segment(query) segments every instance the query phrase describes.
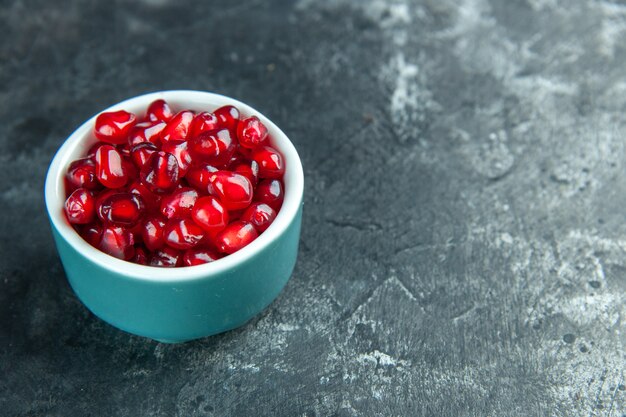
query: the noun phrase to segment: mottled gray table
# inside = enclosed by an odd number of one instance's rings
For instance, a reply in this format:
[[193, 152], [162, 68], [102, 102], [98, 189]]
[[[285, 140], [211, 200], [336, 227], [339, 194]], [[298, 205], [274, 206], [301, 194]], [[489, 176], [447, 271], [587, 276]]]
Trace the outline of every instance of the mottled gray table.
[[[0, 5], [0, 397], [0, 415], [13, 416], [538, 416], [625, 416], [626, 223], [626, 6], [623, 2], [567, 0], [283, 1], [200, 2], [165, 0], [98, 2], [15, 1]], [[296, 144], [305, 166], [306, 184], [303, 231], [297, 268], [282, 295], [262, 314], [236, 331], [181, 345], [165, 345], [123, 333], [93, 317], [70, 290], [54, 248], [45, 214], [42, 187], [48, 161], [73, 128], [105, 106], [146, 91], [186, 88], [220, 92], [246, 101], [276, 121]]]

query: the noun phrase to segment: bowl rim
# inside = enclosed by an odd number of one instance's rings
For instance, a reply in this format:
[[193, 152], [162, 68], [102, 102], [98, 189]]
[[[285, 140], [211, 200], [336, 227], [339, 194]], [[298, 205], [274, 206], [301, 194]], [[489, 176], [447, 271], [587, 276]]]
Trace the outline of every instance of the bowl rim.
[[[165, 90], [139, 95], [117, 103], [95, 114], [69, 135], [57, 151], [48, 168], [44, 189], [46, 209], [52, 225], [66, 242], [88, 259], [102, 268], [131, 279], [177, 283], [190, 280], [207, 279], [221, 274], [253, 258], [283, 235], [296, 217], [302, 204], [304, 183], [302, 165], [298, 153], [286, 134], [261, 112], [240, 101], [224, 95], [204, 91], [190, 90]], [[280, 151], [285, 160], [285, 174], [283, 178], [285, 193], [283, 204], [274, 221], [259, 237], [245, 247], [234, 253], [211, 263], [188, 267], [164, 268], [141, 265], [119, 259], [100, 251], [85, 241], [73, 228], [64, 216], [63, 209], [65, 198], [64, 175], [67, 167], [76, 157], [77, 150], [85, 140], [94, 140], [92, 131], [97, 115], [104, 112], [138, 107], [145, 111], [150, 103], [158, 99], [163, 99], [171, 104], [182, 102], [182, 105], [172, 104], [173, 108], [185, 106], [199, 110], [203, 108], [213, 109], [229, 104], [236, 106], [244, 116], [255, 115], [265, 124], [272, 139], [272, 145]]]

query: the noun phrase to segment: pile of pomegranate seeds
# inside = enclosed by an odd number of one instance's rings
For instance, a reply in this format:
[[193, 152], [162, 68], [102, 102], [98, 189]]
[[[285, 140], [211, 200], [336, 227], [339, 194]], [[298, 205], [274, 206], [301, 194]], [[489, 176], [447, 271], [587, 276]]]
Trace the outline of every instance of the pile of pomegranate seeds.
[[112, 256], [139, 264], [161, 267], [191, 266], [211, 262], [239, 250], [257, 238], [274, 220], [283, 202], [284, 190], [282, 179], [285, 168], [281, 154], [271, 146], [267, 129], [257, 117], [242, 118], [236, 106], [224, 106], [212, 112], [194, 112], [186, 109], [175, 114], [165, 100], [155, 100], [148, 108], [143, 118], [123, 110], [103, 113], [96, 118], [94, 133], [98, 141], [88, 152], [86, 156], [71, 163], [65, 177], [67, 195], [65, 211], [68, 220], [85, 240], [95, 247]]

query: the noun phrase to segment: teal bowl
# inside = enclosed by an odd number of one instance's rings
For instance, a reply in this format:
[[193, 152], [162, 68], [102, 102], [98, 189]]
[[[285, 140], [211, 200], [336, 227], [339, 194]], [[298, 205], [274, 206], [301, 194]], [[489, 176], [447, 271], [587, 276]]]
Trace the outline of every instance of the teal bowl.
[[164, 342], [175, 343], [209, 336], [241, 326], [264, 309], [276, 298], [291, 276], [297, 257], [302, 211], [303, 187], [303, 172], [301, 162], [295, 148], [284, 133], [272, 122], [250, 106], [222, 95], [198, 91], [163, 91], [135, 97], [110, 107], [104, 111], [124, 109], [141, 114], [153, 100], [164, 99], [175, 108], [188, 108], [199, 111], [212, 110], [227, 104], [236, 105], [244, 116], [257, 115], [267, 127], [272, 139], [272, 143], [284, 156], [286, 168], [284, 179], [285, 197], [283, 205], [272, 225], [252, 243], [235, 253], [209, 264], [177, 268], [160, 268], [140, 265], [120, 260], [104, 253], [91, 246], [76, 233], [64, 216], [63, 209], [65, 199], [64, 176], [69, 163], [83, 155], [96, 141], [92, 133], [95, 119], [95, 115], [71, 134], [56, 154], [48, 170], [45, 187], [45, 200], [53, 235], [60, 258], [70, 284], [77, 296], [91, 312], [108, 323], [127, 332]]

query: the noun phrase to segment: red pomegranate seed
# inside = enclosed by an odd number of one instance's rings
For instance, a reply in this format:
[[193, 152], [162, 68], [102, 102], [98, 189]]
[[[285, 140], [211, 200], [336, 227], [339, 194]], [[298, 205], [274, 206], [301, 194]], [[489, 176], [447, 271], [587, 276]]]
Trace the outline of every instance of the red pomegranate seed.
[[166, 246], [161, 249], [154, 252], [150, 258], [149, 265], [157, 267], [174, 267], [178, 266], [181, 262], [181, 253], [177, 250]]
[[174, 114], [166, 101], [162, 99], [158, 99], [151, 103], [148, 108], [146, 114], [147, 119], [153, 122], [162, 121], [167, 122], [171, 120], [174, 116]]
[[265, 203], [278, 212], [284, 200], [284, 188], [282, 182], [276, 179], [271, 180], [267, 179], [260, 182], [257, 187], [254, 194], [254, 201]]
[[201, 161], [207, 162], [217, 166], [225, 165], [229, 162], [231, 157], [236, 149], [236, 143], [233, 139], [231, 132], [227, 129], [216, 131], [206, 132], [190, 139], [189, 144], [189, 149], [194, 157]]
[[134, 250], [132, 234], [126, 229], [118, 226], [111, 225], [103, 228], [100, 241], [97, 247], [102, 251], [117, 258], [125, 260], [130, 260], [134, 255], [135, 250]]
[[190, 134], [192, 138], [197, 136], [205, 132], [212, 131], [218, 128], [218, 120], [216, 116], [212, 113], [208, 112], [202, 112], [195, 116], [191, 126], [191, 132]]
[[257, 162], [253, 160], [249, 161], [242, 161], [231, 167], [231, 170], [244, 176], [249, 179], [254, 186], [256, 186], [258, 182], [259, 172], [259, 166]]
[[142, 265], [148, 265], [149, 260], [147, 250], [140, 246], [135, 248], [135, 255], [132, 260], [132, 262]]
[[218, 260], [221, 256], [217, 253], [209, 249], [205, 248], [193, 248], [186, 251], [183, 255], [183, 266], [192, 266], [199, 265], [212, 262]]
[[112, 144], [118, 144], [125, 143], [131, 128], [135, 125], [136, 121], [135, 115], [123, 110], [112, 112], [104, 112], [97, 116], [95, 123], [95, 135], [100, 141]]
[[95, 161], [95, 170], [97, 179], [107, 188], [119, 188], [125, 185], [128, 180], [128, 176], [124, 169], [123, 160], [119, 152], [112, 145], [103, 145], [97, 149], [94, 157]]
[[194, 187], [200, 191], [208, 192], [208, 188], [210, 184], [210, 179], [214, 172], [216, 172], [218, 169], [212, 165], [203, 163], [191, 167], [185, 176], [185, 180], [186, 179], [190, 186]]
[[97, 142], [89, 148], [86, 158], [89, 158], [93, 160], [98, 149], [103, 146], [108, 145], [102, 142]]
[[140, 169], [142, 168], [153, 153], [159, 151], [156, 145], [150, 142], [143, 142], [135, 145], [131, 148], [130, 155], [136, 167]]
[[148, 142], [156, 143], [159, 141], [161, 133], [167, 125], [165, 122], [159, 122], [155, 123], [147, 122], [143, 122], [136, 125], [131, 131], [129, 135], [128, 143], [131, 147], [139, 143]]
[[259, 233], [261, 233], [266, 230], [275, 219], [277, 214], [275, 210], [268, 205], [264, 203], [259, 203], [257, 202], [248, 207], [242, 215], [240, 219], [241, 220], [252, 224]]
[[199, 198], [194, 205], [191, 215], [193, 220], [207, 232], [213, 234], [220, 231], [225, 228], [229, 221], [229, 214], [226, 208], [214, 197], [209, 196]]
[[160, 249], [165, 245], [165, 241], [163, 236], [163, 232], [166, 222], [160, 218], [152, 216], [154, 217], [150, 217], [144, 222], [143, 227], [141, 234], [143, 242], [150, 251], [154, 251]]
[[84, 226], [80, 233], [84, 240], [86, 240], [91, 246], [97, 247], [101, 239], [102, 232], [102, 228], [100, 224], [96, 223], [92, 223]]
[[171, 194], [162, 197], [160, 207], [160, 211], [163, 216], [168, 219], [175, 218], [185, 218], [190, 216], [198, 197], [198, 193], [195, 189], [188, 187], [184, 187], [176, 190]]
[[176, 158], [178, 162], [179, 170], [179, 176], [182, 177], [186, 174], [193, 161], [191, 154], [188, 149], [188, 141], [170, 141], [162, 144], [162, 151], [167, 152], [173, 154]]
[[95, 200], [91, 192], [83, 188], [78, 188], [68, 197], [65, 203], [65, 211], [68, 221], [72, 224], [84, 224], [91, 223], [95, 217]]
[[95, 163], [89, 158], [82, 158], [72, 162], [69, 166], [65, 177], [68, 191], [72, 191], [77, 188], [81, 187], [90, 190], [98, 189], [101, 186], [96, 177], [95, 170]]
[[160, 151], [152, 154], [147, 162], [143, 167], [141, 171], [141, 181], [150, 191], [156, 194], [164, 194], [175, 189], [179, 181], [178, 162], [175, 156], [166, 152]]
[[227, 105], [217, 109], [212, 113], [216, 116], [218, 123], [219, 127], [226, 128], [230, 130], [234, 133], [236, 133], [237, 125], [239, 121], [240, 115], [239, 110], [235, 107], [231, 105]]
[[135, 165], [128, 159], [125, 158], [123, 161], [123, 168], [128, 178], [127, 183], [139, 179], [139, 171]]
[[256, 161], [259, 165], [259, 176], [262, 178], [269, 178], [273, 179], [282, 178], [285, 168], [282, 157], [275, 148], [264, 146], [257, 149], [255, 149], [252, 155], [252, 159]]
[[171, 219], [166, 225], [163, 231], [163, 236], [166, 244], [174, 248], [183, 250], [191, 248], [197, 245], [204, 238], [204, 230], [191, 219]]
[[131, 183], [128, 187], [128, 192], [134, 194], [138, 195], [144, 202], [146, 207], [146, 211], [150, 212], [156, 210], [160, 205], [160, 201], [161, 197], [153, 193], [144, 185], [140, 181], [136, 180]]
[[174, 116], [161, 133], [161, 141], [164, 143], [172, 140], [181, 141], [186, 140], [189, 133], [191, 124], [194, 118], [194, 112], [187, 110], [183, 110]]
[[267, 142], [268, 132], [266, 126], [255, 116], [240, 121], [237, 127], [237, 137], [241, 146], [251, 149], [260, 146], [265, 145]]
[[219, 251], [227, 254], [231, 254], [246, 246], [258, 237], [258, 233], [252, 224], [242, 221], [237, 221], [230, 224], [216, 236], [216, 243]]
[[252, 184], [248, 178], [240, 174], [227, 171], [216, 171], [210, 179], [210, 185], [209, 190], [211, 194], [218, 198], [224, 207], [229, 210], [236, 210], [245, 208], [251, 204], [254, 190]]
[[121, 226], [131, 226], [135, 225], [145, 212], [145, 205], [141, 197], [136, 194], [126, 192], [114, 194], [103, 200], [97, 208], [97, 214], [101, 221], [105, 223]]

